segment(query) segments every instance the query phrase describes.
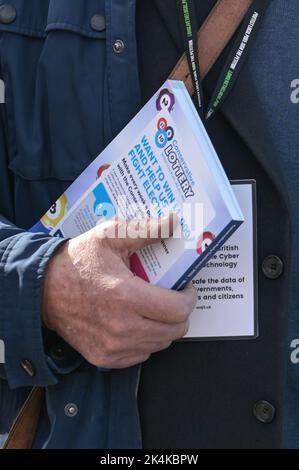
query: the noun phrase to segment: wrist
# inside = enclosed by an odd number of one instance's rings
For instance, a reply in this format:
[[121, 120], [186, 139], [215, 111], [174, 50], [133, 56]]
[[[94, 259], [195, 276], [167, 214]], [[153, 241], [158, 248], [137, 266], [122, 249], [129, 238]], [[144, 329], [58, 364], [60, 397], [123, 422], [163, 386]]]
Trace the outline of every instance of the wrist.
[[42, 310], [41, 308], [42, 322], [44, 327], [51, 330], [55, 330], [52, 320], [53, 312], [63, 293], [64, 287], [63, 277], [65, 276], [65, 271], [64, 267], [66, 263], [65, 260], [65, 253], [67, 252], [69, 241], [65, 241], [55, 252], [49, 262], [45, 273], [42, 292]]

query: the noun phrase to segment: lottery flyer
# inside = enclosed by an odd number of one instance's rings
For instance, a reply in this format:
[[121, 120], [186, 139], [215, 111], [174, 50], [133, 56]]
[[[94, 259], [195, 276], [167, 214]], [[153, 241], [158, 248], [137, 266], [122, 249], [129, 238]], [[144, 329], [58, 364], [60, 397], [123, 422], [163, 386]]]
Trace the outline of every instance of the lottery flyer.
[[134, 273], [147, 281], [162, 287], [181, 289], [189, 282], [243, 222], [243, 215], [230, 184], [184, 84], [179, 81], [167, 81], [123, 130], [71, 185], [31, 230], [65, 238], [75, 237], [114, 217], [126, 219], [163, 216], [170, 212], [177, 213], [180, 223], [179, 232], [172, 237], [156, 243], [137, 252], [131, 259], [131, 268]]

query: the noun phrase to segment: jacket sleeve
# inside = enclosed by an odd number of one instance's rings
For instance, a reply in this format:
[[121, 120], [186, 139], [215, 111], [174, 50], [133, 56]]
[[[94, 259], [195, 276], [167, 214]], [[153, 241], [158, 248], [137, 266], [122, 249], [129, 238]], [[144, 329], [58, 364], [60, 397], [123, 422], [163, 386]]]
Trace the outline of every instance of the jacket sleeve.
[[[43, 344], [41, 312], [43, 281], [45, 272], [49, 261], [57, 249], [65, 240], [52, 237], [41, 233], [37, 234], [27, 232], [15, 226], [0, 213], [0, 339], [5, 352], [4, 364], [0, 364], [0, 376], [7, 379], [10, 388], [25, 387], [36, 385], [48, 385], [55, 384], [57, 380], [48, 364]], [[0, 157], [2, 161], [7, 160], [4, 132], [3, 120], [0, 112]], [[6, 202], [1, 201], [1, 211], [5, 212]], [[24, 363], [32, 365], [32, 369], [24, 367]], [[10, 193], [9, 184], [5, 190]]]

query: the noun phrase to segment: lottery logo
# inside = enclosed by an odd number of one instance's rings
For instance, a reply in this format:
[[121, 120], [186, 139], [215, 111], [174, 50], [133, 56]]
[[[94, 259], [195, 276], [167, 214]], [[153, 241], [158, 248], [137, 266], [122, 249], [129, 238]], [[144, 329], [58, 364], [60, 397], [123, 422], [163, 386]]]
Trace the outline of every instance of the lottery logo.
[[168, 140], [167, 132], [164, 130], [159, 130], [156, 134], [155, 141], [158, 148], [164, 148]]
[[197, 253], [200, 255], [207, 249], [215, 238], [215, 236], [213, 233], [209, 232], [204, 232], [200, 237], [198, 240], [197, 245]]
[[156, 134], [155, 141], [158, 148], [163, 148], [166, 146], [167, 142], [172, 140], [174, 136], [174, 129], [170, 126], [168, 126], [168, 123], [166, 118], [160, 118], [158, 121], [157, 125], [158, 131]]
[[168, 138], [168, 141], [171, 141], [173, 139], [174, 135], [174, 129], [171, 127], [169, 125], [166, 129], [166, 133]]
[[159, 119], [157, 125], [158, 130], [165, 130], [167, 128], [168, 124], [166, 118], [163, 118], [163, 117]]
[[172, 111], [175, 104], [175, 98], [174, 94], [167, 89], [163, 89], [159, 94], [156, 103], [157, 110], [160, 111], [164, 109], [166, 109], [170, 112]]
[[42, 218], [41, 221], [44, 226], [49, 229], [52, 229], [62, 220], [66, 213], [67, 209], [67, 199], [64, 193]]

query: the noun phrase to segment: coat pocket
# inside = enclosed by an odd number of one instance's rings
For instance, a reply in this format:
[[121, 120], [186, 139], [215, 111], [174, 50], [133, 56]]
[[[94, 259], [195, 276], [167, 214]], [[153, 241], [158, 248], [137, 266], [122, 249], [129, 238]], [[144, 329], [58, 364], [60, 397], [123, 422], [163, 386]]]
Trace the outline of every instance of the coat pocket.
[[65, 0], [36, 1], [20, 0], [16, 3], [18, 10], [16, 22], [0, 26], [0, 52], [1, 68], [6, 87], [5, 113], [6, 117], [9, 158], [9, 168], [17, 175], [26, 180], [41, 180], [50, 178], [68, 181], [73, 181], [104, 147], [109, 135], [109, 122], [107, 101], [105, 97], [106, 53], [105, 1]]

